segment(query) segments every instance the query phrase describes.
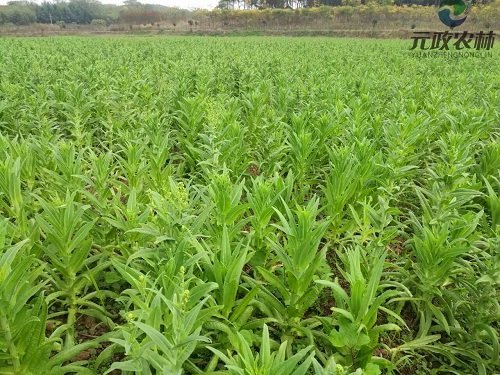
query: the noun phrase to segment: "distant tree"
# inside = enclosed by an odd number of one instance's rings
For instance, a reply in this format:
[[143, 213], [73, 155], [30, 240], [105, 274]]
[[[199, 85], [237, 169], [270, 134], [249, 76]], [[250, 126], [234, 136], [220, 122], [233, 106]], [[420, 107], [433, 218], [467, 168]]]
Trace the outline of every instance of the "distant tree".
[[24, 6], [37, 5], [34, 3], [29, 1], [19, 0], [14, 0], [12, 1], [8, 1], [7, 4], [9, 6]]
[[140, 7], [142, 4], [137, 0], [125, 0], [124, 3], [125, 6], [130, 7]]
[[3, 14], [4, 23], [12, 23], [16, 25], [27, 25], [36, 22], [36, 12], [31, 6], [21, 5], [10, 5], [2, 12]]
[[87, 0], [72, 0], [68, 3], [68, 7], [70, 12], [74, 17], [74, 22], [81, 24], [90, 24], [93, 18], [99, 18], [99, 14], [98, 9], [99, 4], [97, 1]]
[[260, 0], [247, 0], [247, 5], [248, 9], [255, 9], [259, 7], [260, 5]]
[[65, 6], [66, 8], [66, 4], [58, 4], [50, 3], [44, 1], [41, 5], [37, 7], [36, 12], [37, 21], [40, 23], [55, 23], [59, 21], [66, 21], [60, 14], [60, 9], [61, 5]]
[[113, 15], [110, 11], [109, 5], [108, 7], [95, 0], [71, 0], [68, 2], [63, 1], [51, 2], [45, 1], [36, 7], [36, 18], [39, 23], [56, 23], [60, 21], [68, 23], [90, 24], [93, 19], [102, 19], [108, 22], [117, 18], [117, 14]]
[[104, 27], [107, 26], [107, 22], [103, 19], [94, 19], [91, 21], [91, 25], [100, 27]]
[[272, 8], [285, 8], [285, 5], [288, 3], [284, 0], [263, 0], [261, 3], [262, 8], [263, 7]]
[[342, 5], [342, 0], [322, 0], [321, 3], [322, 5], [331, 6], [338, 6]]
[[231, 0], [220, 0], [217, 7], [219, 9], [233, 9], [234, 7], [234, 2]]

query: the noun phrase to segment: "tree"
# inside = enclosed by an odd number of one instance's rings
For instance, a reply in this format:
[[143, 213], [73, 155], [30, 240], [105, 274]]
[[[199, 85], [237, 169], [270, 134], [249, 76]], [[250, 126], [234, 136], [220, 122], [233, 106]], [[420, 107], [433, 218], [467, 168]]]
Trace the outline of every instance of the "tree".
[[123, 2], [126, 7], [140, 7], [142, 4], [137, 0], [126, 0]]
[[20, 5], [15, 4], [15, 5], [8, 5], [3, 13], [2, 19], [4, 19], [6, 23], [12, 23], [16, 25], [27, 25], [36, 22], [36, 13], [32, 6], [24, 5]]

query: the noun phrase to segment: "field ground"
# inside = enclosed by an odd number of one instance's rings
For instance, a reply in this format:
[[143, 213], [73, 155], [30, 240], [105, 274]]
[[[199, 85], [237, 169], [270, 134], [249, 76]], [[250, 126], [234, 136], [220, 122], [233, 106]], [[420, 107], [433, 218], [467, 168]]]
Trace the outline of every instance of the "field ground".
[[199, 37], [127, 38], [121, 37], [0, 38], [0, 337], [0, 374], [153, 374], [439, 374], [489, 374], [499, 373], [500, 195], [500, 61], [498, 48], [486, 59], [420, 59], [409, 57], [410, 41], [319, 38], [213, 38]]
[[[131, 36], [177, 37], [182, 36], [221, 36], [242, 37], [255, 36], [310, 37], [314, 36], [342, 38], [410, 39], [415, 31], [444, 31], [443, 27], [433, 22], [414, 29], [408, 26], [402, 27], [395, 25], [381, 25], [375, 28], [364, 25], [358, 25], [354, 27], [342, 27], [345, 25], [323, 25], [285, 28], [279, 27], [236, 27], [192, 28], [187, 24], [181, 24], [175, 27], [168, 25], [153, 26], [149, 25], [112, 25], [108, 27], [98, 27], [90, 25], [69, 25], [64, 28], [54, 25], [46, 25], [36, 24], [25, 26], [0, 26], [0, 37], [33, 37], [66, 36], [106, 36], [110, 37]], [[499, 27], [487, 28], [479, 24], [474, 26], [469, 25], [456, 28], [455, 31], [494, 31], [496, 35], [500, 35]]]

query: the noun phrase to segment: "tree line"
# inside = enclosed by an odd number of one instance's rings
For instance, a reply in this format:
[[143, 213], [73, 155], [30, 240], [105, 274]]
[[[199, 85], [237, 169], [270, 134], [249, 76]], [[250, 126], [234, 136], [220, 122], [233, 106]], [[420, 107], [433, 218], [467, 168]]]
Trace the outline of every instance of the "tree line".
[[[217, 8], [230, 10], [237, 9], [289, 9], [308, 8], [324, 6], [364, 5], [371, 3], [382, 5], [415, 5], [430, 6], [439, 4], [439, 0], [353, 0], [271, 0], [220, 0]], [[473, 0], [473, 4], [487, 4], [495, 0]]]
[[40, 4], [30, 1], [9, 1], [6, 6], [0, 6], [0, 24], [28, 25], [33, 23], [50, 24], [101, 24], [108, 25], [114, 23], [129, 23], [133, 24], [149, 22], [161, 22], [167, 20], [177, 19], [189, 17], [190, 12], [187, 10], [150, 4], [142, 4], [136, 0], [126, 0], [122, 6], [103, 4], [99, 1], [95, 0], [44, 1]]
[[[0, 24], [26, 25], [35, 23], [48, 24], [87, 24], [108, 25], [113, 23], [134, 24], [139, 24], [167, 22], [175, 26], [178, 20], [187, 20], [191, 23], [197, 23], [196, 18], [198, 13], [176, 8], [171, 8], [158, 5], [143, 4], [136, 0], [126, 0], [122, 6], [103, 4], [96, 0], [74, 0], [64, 1], [58, 0], [54, 2], [44, 1], [40, 4], [34, 2], [22, 0], [23, 1], [11, 1], [5, 6], [0, 6]], [[219, 17], [218, 12], [222, 11], [243, 10], [289, 9], [310, 8], [329, 6], [333, 7], [340, 6], [353, 6], [369, 4], [374, 5], [422, 5], [426, 6], [435, 5], [440, 0], [221, 0], [217, 8], [212, 12], [204, 12], [208, 18]], [[475, 0], [476, 3], [486, 4], [496, 0]]]
[[91, 0], [72, 0], [67, 2], [47, 2], [45, 1], [40, 4], [26, 1], [11, 1], [5, 6], [0, 8], [0, 23], [11, 23], [17, 25], [25, 25], [33, 23], [66, 23], [89, 24], [95, 19], [99, 19], [112, 21], [114, 17], [112, 10], [107, 6], [97, 1]]

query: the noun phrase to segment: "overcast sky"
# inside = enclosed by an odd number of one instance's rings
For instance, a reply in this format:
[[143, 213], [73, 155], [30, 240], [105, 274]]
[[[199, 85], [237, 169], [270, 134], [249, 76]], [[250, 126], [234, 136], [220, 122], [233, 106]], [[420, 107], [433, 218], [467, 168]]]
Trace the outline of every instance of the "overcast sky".
[[[138, 0], [142, 3], [160, 4], [167, 6], [177, 6], [175, 7], [190, 9], [195, 8], [199, 8], [212, 9], [218, 4], [218, 0]], [[103, 3], [121, 5], [123, 2], [123, 0], [99, 0]], [[5, 4], [10, 0], [0, 0], [0, 4]], [[40, 3], [43, 0], [37, 0], [36, 2]]]

